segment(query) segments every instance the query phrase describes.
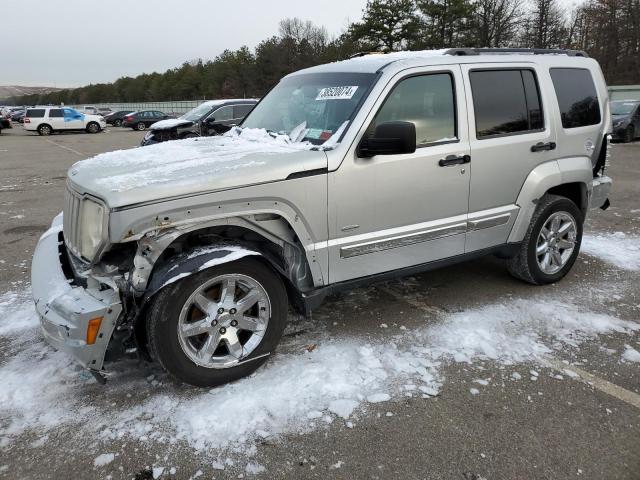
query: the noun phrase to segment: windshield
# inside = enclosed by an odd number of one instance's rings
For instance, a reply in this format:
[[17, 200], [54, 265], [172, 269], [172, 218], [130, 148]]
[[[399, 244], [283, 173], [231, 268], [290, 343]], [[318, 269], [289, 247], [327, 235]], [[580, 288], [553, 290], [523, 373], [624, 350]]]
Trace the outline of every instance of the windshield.
[[339, 129], [341, 134], [355, 114], [361, 102], [377, 75], [369, 73], [322, 73], [318, 74], [299, 74], [284, 79], [268, 93], [266, 97], [255, 107], [242, 124], [242, 128], [262, 128], [270, 131], [289, 135], [293, 141], [308, 141], [317, 145], [322, 144], [334, 135]]
[[213, 107], [215, 107], [210, 104], [204, 103], [189, 111], [181, 116], [180, 119], [182, 119], [194, 122], [198, 121], [205, 115], [210, 112]]
[[611, 102], [611, 115], [627, 115], [631, 113], [638, 103], [638, 102], [616, 101]]

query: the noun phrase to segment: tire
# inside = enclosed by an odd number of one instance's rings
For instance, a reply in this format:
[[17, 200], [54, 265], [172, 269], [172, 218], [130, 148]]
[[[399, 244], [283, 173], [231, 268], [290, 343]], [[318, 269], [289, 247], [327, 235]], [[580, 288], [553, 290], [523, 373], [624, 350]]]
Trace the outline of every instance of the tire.
[[[208, 269], [171, 284], [159, 292], [153, 300], [147, 316], [147, 332], [151, 356], [158, 361], [167, 372], [179, 381], [201, 387], [213, 387], [237, 380], [251, 374], [267, 360], [270, 353], [274, 352], [283, 332], [286, 323], [288, 307], [286, 291], [281, 279], [271, 268], [256, 260], [247, 258]], [[233, 304], [242, 309], [241, 302], [249, 288], [262, 298], [250, 308], [250, 315], [258, 321], [260, 316], [266, 318], [260, 336], [241, 328], [242, 323], [233, 324], [234, 320], [247, 318], [241, 313], [234, 312]], [[206, 292], [209, 316], [194, 303], [198, 292]], [[235, 278], [237, 290], [224, 301], [225, 282]], [[178, 332], [202, 321], [198, 329], [207, 328], [206, 332], [187, 335]], [[241, 343], [241, 355], [232, 355], [231, 343], [235, 341], [236, 350]], [[212, 346], [213, 353], [203, 354], [208, 344]]]
[[113, 126], [116, 127], [120, 127], [122, 124], [122, 120], [118, 119], [113, 121]]
[[87, 126], [86, 129], [87, 133], [90, 133], [95, 134], [100, 132], [101, 130], [100, 126], [98, 123], [94, 122], [90, 122]]
[[146, 126], [144, 122], [139, 122], [138, 124], [137, 122], [135, 129], [139, 131], [144, 131], [146, 128]]
[[633, 142], [635, 138], [635, 130], [633, 126], [634, 125], [630, 125], [625, 129], [624, 142], [627, 143]]
[[39, 135], [42, 136], [46, 136], [50, 135], [53, 131], [50, 125], [46, 124], [42, 124], [38, 126], [37, 130]]
[[[570, 200], [565, 197], [547, 194], [540, 201], [533, 215], [528, 229], [517, 254], [509, 260], [508, 267], [510, 273], [515, 277], [526, 282], [537, 285], [542, 285], [557, 282], [567, 274], [574, 264], [579, 252], [583, 231], [583, 215], [576, 205]], [[553, 219], [559, 219], [559, 226], [560, 233], [554, 233]], [[572, 249], [568, 248], [570, 243], [574, 243]], [[546, 233], [540, 234], [544, 226]], [[544, 268], [545, 260], [548, 262]]]

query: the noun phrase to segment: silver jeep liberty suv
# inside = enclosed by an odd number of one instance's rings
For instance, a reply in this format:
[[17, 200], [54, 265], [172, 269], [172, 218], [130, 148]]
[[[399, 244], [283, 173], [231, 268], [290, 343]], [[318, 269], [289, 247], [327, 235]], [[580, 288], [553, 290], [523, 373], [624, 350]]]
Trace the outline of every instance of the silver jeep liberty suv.
[[308, 313], [329, 293], [369, 282], [422, 271], [487, 254], [504, 257], [513, 276], [536, 285], [559, 281], [572, 268], [579, 251], [585, 217], [590, 207], [607, 207], [611, 180], [604, 175], [610, 117], [606, 86], [598, 63], [582, 52], [558, 50], [455, 49], [368, 55], [303, 70], [286, 76], [265, 96], [241, 124], [223, 136], [175, 141], [143, 148], [107, 153], [75, 164], [70, 170], [64, 210], [40, 240], [32, 261], [32, 290], [45, 338], [54, 346], [73, 355], [102, 382], [105, 361], [129, 353], [151, 357], [182, 382], [211, 387], [246, 376], [262, 365], [275, 350], [284, 328], [289, 308]]

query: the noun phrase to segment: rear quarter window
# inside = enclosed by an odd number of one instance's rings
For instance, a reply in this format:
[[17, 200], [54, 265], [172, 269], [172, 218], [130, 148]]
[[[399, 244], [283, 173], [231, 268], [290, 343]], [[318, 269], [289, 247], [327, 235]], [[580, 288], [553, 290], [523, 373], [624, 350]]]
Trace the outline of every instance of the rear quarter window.
[[28, 109], [26, 113], [26, 116], [30, 118], [40, 118], [44, 117], [45, 113], [45, 109]]
[[596, 89], [590, 71], [586, 69], [568, 68], [551, 68], [550, 72], [559, 106], [561, 116], [562, 126], [566, 129], [599, 124], [601, 120], [601, 114]]

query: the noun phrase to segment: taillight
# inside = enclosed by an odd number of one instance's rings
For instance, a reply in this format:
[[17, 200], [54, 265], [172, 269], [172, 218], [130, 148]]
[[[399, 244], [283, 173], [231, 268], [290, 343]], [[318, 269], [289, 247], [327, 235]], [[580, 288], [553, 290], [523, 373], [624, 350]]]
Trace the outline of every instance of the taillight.
[[125, 119], [125, 121], [132, 121], [133, 119], [134, 118], [130, 116], [126, 116]]
[[26, 117], [24, 119], [24, 123], [30, 123], [30, 119]]

